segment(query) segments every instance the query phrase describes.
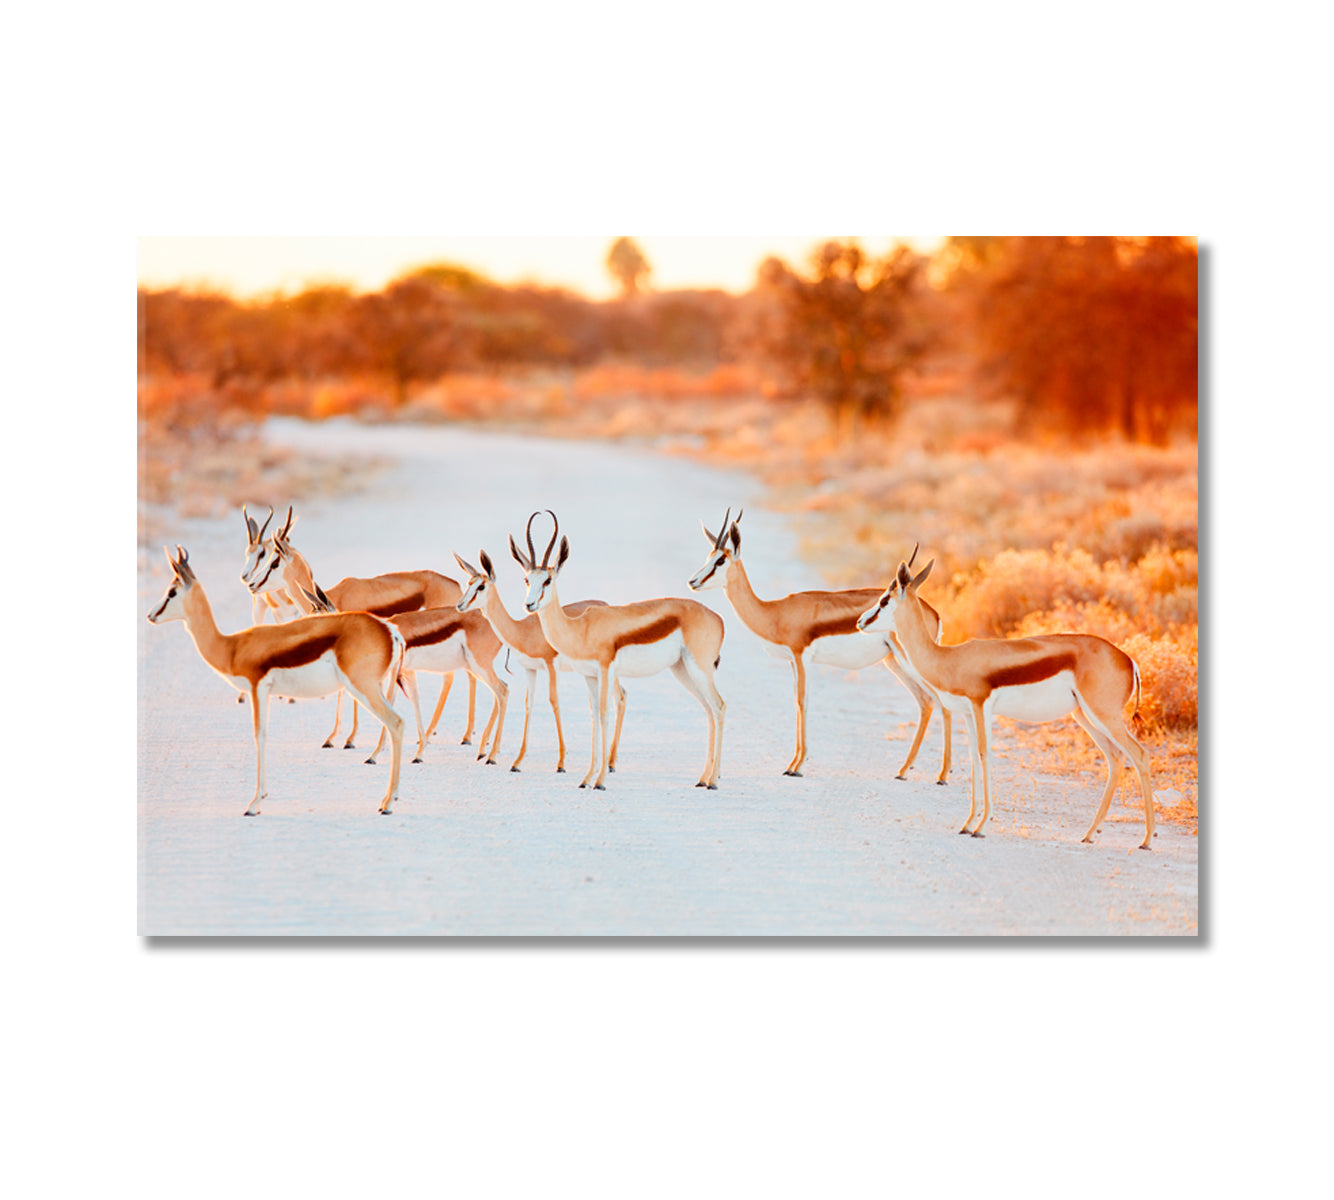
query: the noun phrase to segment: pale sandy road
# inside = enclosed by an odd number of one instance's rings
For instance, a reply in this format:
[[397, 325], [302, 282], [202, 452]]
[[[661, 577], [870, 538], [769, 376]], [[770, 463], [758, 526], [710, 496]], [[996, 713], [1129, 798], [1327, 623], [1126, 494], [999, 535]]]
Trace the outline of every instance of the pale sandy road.
[[[588, 712], [583, 681], [562, 676], [562, 702], [573, 771], [557, 776], [551, 712], [537, 701], [525, 771], [481, 766], [459, 745], [464, 689], [458, 688], [423, 765], [406, 764], [401, 798], [391, 818], [375, 814], [386, 767], [363, 766], [364, 754], [319, 749], [332, 723], [333, 700], [272, 706], [269, 798], [259, 819], [241, 817], [254, 786], [249, 712], [198, 658], [181, 625], [139, 631], [139, 933], [144, 934], [652, 935], [1195, 934], [1198, 920], [1197, 839], [1162, 825], [1153, 853], [1135, 852], [1137, 821], [1109, 821], [1097, 846], [1078, 843], [1097, 798], [1089, 787], [1001, 767], [998, 808], [984, 841], [955, 834], [967, 807], [966, 735], [956, 729], [956, 768], [948, 787], [932, 784], [941, 745], [937, 720], [908, 783], [891, 778], [905, 747], [884, 735], [915, 717], [915, 705], [886, 671], [813, 671], [809, 699], [809, 756], [804, 779], [781, 777], [794, 738], [790, 674], [735, 617], [719, 591], [701, 595], [728, 623], [718, 683], [728, 706], [721, 787], [714, 793], [694, 788], [706, 752], [703, 710], [668, 676], [632, 682], [619, 771], [604, 794], [575, 787], [588, 755]], [[367, 453], [397, 462], [366, 493], [335, 502], [294, 499], [301, 519], [294, 538], [322, 581], [414, 566], [457, 574], [450, 551], [492, 553], [506, 603], [519, 606], [522, 582], [505, 544], [534, 508], [556, 509], [573, 546], [561, 596], [622, 601], [689, 592], [684, 583], [708, 550], [698, 523], [744, 504], [744, 551], [756, 590], [773, 596], [821, 582], [794, 558], [795, 536], [783, 517], [763, 511], [761, 487], [748, 477], [621, 446], [504, 437], [445, 429], [280, 423], [269, 436], [312, 453]], [[247, 623], [250, 603], [239, 582], [243, 533], [239, 518], [183, 524], [179, 533], [224, 629]], [[157, 551], [141, 556], [139, 610], [146, 613], [166, 584], [166, 564]], [[501, 758], [508, 764], [520, 741], [522, 674], [516, 674]]]

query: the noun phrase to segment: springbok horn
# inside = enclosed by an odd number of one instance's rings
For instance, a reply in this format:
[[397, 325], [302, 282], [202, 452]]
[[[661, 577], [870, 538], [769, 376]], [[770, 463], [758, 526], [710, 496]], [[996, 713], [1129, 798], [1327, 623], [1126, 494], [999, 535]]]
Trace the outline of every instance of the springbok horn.
[[526, 536], [529, 561], [534, 567], [537, 563], [537, 558], [531, 535], [531, 528], [532, 522], [539, 513], [535, 512], [529, 518], [526, 529]]
[[274, 514], [274, 509], [270, 506], [268, 515], [263, 525], [260, 529], [256, 541], [261, 540]]
[[915, 543], [913, 551], [908, 561], [907, 565], [911, 567], [914, 561], [919, 548], [920, 543]]
[[730, 527], [730, 505], [724, 518], [720, 531], [714, 541], [715, 549], [721, 548], [723, 542], [727, 534]]
[[559, 531], [558, 521], [554, 513], [550, 510], [546, 510], [553, 518], [553, 532], [549, 543], [544, 554], [542, 565], [545, 567], [549, 566], [549, 561], [551, 552], [555, 545]]
[[248, 516], [247, 507], [243, 503], [243, 516], [247, 529], [248, 542], [253, 546], [257, 540], [258, 527], [256, 522]]

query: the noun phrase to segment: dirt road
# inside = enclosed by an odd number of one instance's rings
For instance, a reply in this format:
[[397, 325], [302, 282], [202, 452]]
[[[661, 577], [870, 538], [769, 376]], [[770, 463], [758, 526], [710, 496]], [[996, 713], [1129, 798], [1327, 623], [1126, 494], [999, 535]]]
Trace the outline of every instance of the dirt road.
[[[805, 777], [782, 777], [795, 738], [791, 669], [768, 654], [716, 590], [695, 596], [721, 613], [727, 626], [717, 684], [728, 706], [719, 790], [694, 788], [707, 749], [704, 711], [668, 674], [631, 682], [619, 767], [604, 793], [576, 788], [589, 757], [589, 709], [582, 679], [560, 677], [570, 773], [555, 775], [555, 731], [544, 695], [536, 698], [523, 773], [507, 770], [521, 739], [523, 674], [504, 675], [512, 690], [499, 767], [482, 765], [460, 744], [467, 690], [457, 685], [422, 765], [407, 763], [414, 741], [410, 705], [397, 698], [408, 725], [401, 797], [390, 818], [375, 813], [388, 763], [362, 764], [379, 727], [363, 723], [358, 752], [320, 749], [333, 721], [333, 699], [273, 705], [269, 739], [269, 795], [260, 818], [241, 817], [253, 793], [254, 757], [249, 711], [200, 659], [181, 624], [139, 630], [139, 933], [146, 935], [981, 935], [1196, 934], [1198, 925], [1197, 838], [1161, 824], [1153, 853], [1136, 852], [1140, 817], [1117, 798], [1097, 845], [1079, 843], [1097, 802], [1097, 786], [1034, 776], [1003, 760], [987, 839], [956, 835], [968, 806], [967, 732], [955, 727], [955, 767], [947, 787], [934, 785], [942, 737], [937, 716], [909, 781], [894, 780], [917, 708], [886, 670], [811, 672]], [[425, 566], [458, 577], [451, 550], [471, 559], [484, 547], [496, 562], [502, 597], [513, 612], [522, 604], [522, 578], [505, 545], [534, 509], [555, 509], [573, 549], [560, 583], [563, 600], [597, 597], [613, 603], [687, 593], [686, 581], [709, 549], [698, 524], [742, 505], [745, 561], [757, 593], [775, 596], [822, 582], [795, 557], [795, 537], [785, 518], [763, 510], [763, 489], [753, 478], [621, 446], [516, 438], [445, 429], [271, 422], [268, 437], [311, 454], [371, 454], [394, 462], [364, 493], [337, 501], [299, 501], [294, 540], [325, 585], [343, 577]], [[249, 598], [239, 581], [245, 534], [239, 517], [182, 523], [178, 534], [225, 630], [249, 623]], [[169, 575], [160, 549], [140, 554], [139, 613], [148, 612]], [[424, 676], [423, 706], [434, 705], [436, 681]]]

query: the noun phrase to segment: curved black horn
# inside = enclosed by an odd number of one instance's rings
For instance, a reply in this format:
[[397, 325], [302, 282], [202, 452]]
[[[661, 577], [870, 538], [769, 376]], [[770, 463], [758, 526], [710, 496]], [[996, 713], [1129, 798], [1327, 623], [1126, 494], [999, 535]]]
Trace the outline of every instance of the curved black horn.
[[262, 540], [263, 537], [274, 514], [274, 509], [270, 506], [268, 515], [265, 520], [264, 524], [260, 528], [256, 541]]
[[919, 548], [920, 543], [915, 543], [912, 553], [907, 563], [910, 568], [914, 561]]
[[730, 505], [726, 513], [717, 538], [715, 542], [715, 549], [721, 547], [730, 529]]
[[555, 546], [559, 530], [558, 520], [555, 515], [551, 510], [545, 510], [553, 519], [553, 532], [549, 543], [544, 554], [542, 565], [545, 567], [549, 565], [550, 553]]
[[529, 518], [526, 529], [526, 538], [528, 550], [528, 555], [530, 564], [535, 566], [537, 562], [537, 558], [531, 534], [531, 528], [532, 522], [539, 513], [535, 511]]

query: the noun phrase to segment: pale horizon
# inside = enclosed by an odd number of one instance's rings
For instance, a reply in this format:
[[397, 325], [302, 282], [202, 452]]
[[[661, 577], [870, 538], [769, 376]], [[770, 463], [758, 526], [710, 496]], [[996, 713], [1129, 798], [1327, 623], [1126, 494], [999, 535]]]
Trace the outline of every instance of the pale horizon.
[[[139, 287], [221, 291], [241, 299], [296, 292], [321, 284], [340, 284], [362, 292], [376, 291], [413, 268], [441, 262], [469, 268], [502, 285], [528, 284], [565, 288], [593, 299], [611, 298], [618, 290], [604, 266], [608, 250], [616, 236], [416, 237], [139, 237], [137, 264]], [[800, 268], [815, 245], [839, 235], [712, 237], [632, 235], [653, 269], [647, 285], [654, 290], [719, 288], [736, 294], [752, 288], [759, 265], [772, 254]], [[855, 237], [868, 253], [879, 256], [901, 241], [929, 250], [939, 237]]]

